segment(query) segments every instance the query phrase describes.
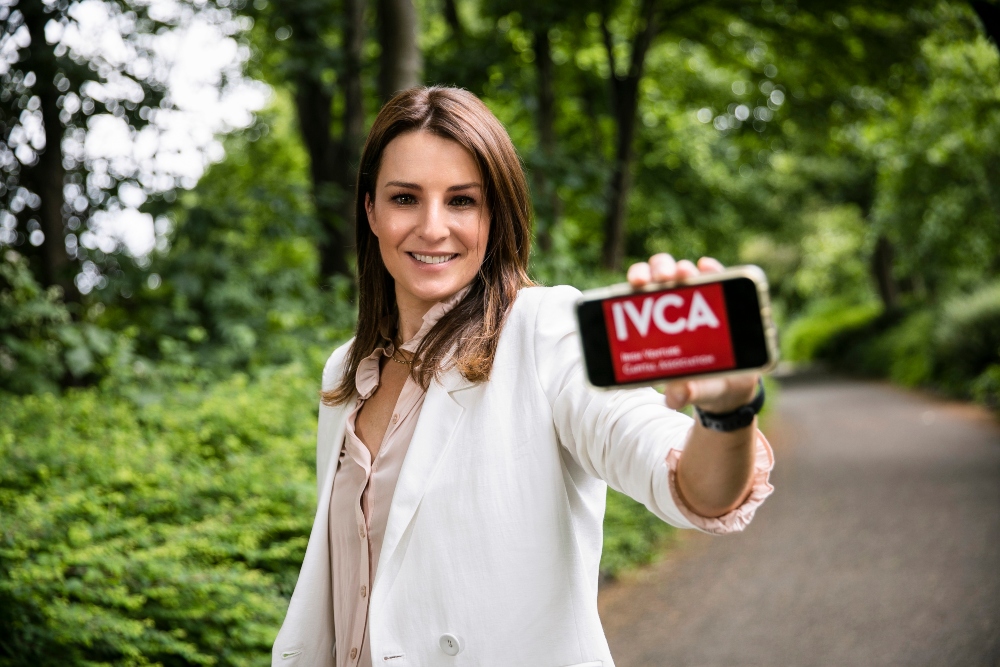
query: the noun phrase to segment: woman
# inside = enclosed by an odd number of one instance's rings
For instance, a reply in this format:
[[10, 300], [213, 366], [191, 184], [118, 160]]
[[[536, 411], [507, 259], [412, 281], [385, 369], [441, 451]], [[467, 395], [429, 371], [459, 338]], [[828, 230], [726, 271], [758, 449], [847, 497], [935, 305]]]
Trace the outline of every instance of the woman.
[[[530, 197], [518, 157], [502, 125], [473, 94], [452, 88], [421, 88], [403, 92], [385, 105], [375, 122], [363, 151], [356, 193], [359, 313], [356, 337], [333, 353], [324, 370], [317, 453], [318, 508], [300, 576], [273, 652], [273, 665], [510, 665], [558, 667], [613, 664], [597, 612], [597, 584], [607, 483], [640, 501], [665, 521], [720, 534], [743, 528], [771, 489], [767, 482], [772, 454], [753, 424], [725, 434], [707, 429], [674, 410], [689, 402], [709, 412], [728, 412], [753, 400], [757, 379], [749, 376], [673, 383], [665, 398], [651, 389], [599, 392], [586, 384], [571, 308], [579, 292], [570, 287], [534, 288], [526, 272], [530, 243]], [[659, 255], [628, 270], [635, 286], [721, 269], [713, 259], [694, 264]]]

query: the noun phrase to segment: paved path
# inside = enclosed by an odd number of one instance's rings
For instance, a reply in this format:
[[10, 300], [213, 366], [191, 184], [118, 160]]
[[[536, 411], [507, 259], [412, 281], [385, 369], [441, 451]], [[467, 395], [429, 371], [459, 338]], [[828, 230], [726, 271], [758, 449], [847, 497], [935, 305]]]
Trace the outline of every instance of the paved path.
[[668, 559], [601, 591], [600, 607], [617, 667], [874, 665], [1000, 666], [1000, 428], [984, 412], [970, 406], [945, 403], [878, 384], [829, 379], [791, 382], [783, 388], [769, 434], [776, 449], [777, 467], [771, 478], [776, 490], [744, 534], [720, 538], [686, 532]]

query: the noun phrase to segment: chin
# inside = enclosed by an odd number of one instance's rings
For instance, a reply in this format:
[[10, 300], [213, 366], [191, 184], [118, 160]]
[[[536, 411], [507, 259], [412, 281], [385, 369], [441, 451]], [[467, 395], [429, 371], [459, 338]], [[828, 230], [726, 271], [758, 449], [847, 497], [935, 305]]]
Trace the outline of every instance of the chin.
[[460, 279], [452, 280], [439, 280], [429, 281], [425, 279], [397, 283], [399, 287], [405, 290], [418, 299], [429, 302], [443, 301], [457, 293], [472, 281], [473, 277], [465, 281]]

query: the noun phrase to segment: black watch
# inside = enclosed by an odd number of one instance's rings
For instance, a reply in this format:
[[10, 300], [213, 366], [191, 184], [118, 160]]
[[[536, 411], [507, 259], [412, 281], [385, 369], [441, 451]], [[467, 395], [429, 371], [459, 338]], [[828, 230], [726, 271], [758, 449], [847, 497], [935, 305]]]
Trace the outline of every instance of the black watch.
[[754, 418], [761, 410], [765, 401], [765, 391], [763, 381], [759, 377], [758, 382], [758, 391], [751, 402], [732, 411], [724, 413], [713, 413], [704, 411], [695, 406], [695, 411], [702, 425], [707, 428], [721, 432], [732, 432], [748, 426], [752, 423]]

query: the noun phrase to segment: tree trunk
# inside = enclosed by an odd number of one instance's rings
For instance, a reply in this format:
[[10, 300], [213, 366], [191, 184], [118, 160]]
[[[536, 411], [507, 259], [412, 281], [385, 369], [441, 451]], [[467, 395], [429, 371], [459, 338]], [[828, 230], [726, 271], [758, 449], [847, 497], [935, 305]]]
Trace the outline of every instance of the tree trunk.
[[[65, 234], [63, 216], [64, 199], [63, 192], [65, 173], [61, 148], [63, 129], [59, 116], [58, 98], [60, 94], [55, 86], [56, 58], [53, 49], [45, 40], [44, 27], [49, 17], [41, 4], [27, 3], [23, 8], [25, 23], [31, 36], [32, 66], [37, 79], [32, 91], [40, 97], [46, 144], [35, 165], [21, 165], [21, 182], [41, 198], [41, 204], [37, 216], [44, 239], [38, 250], [40, 273], [38, 277], [43, 286], [61, 286], [66, 300], [76, 300], [80, 297], [73, 281], [71, 262], [65, 250]], [[23, 226], [30, 214], [27, 209], [21, 213], [19, 222]]]
[[457, 9], [456, 0], [444, 0], [444, 16], [452, 32], [453, 36], [460, 45], [464, 38], [464, 30]]
[[534, 47], [538, 81], [538, 115], [537, 120], [542, 162], [534, 171], [533, 178], [536, 190], [536, 219], [538, 244], [541, 250], [546, 251], [551, 250], [553, 230], [557, 227], [562, 211], [562, 206], [557, 192], [553, 167], [555, 159], [557, 143], [555, 133], [555, 105], [553, 85], [554, 79], [554, 70], [547, 26], [542, 26], [534, 31]]
[[341, 199], [345, 198], [335, 178], [337, 147], [330, 131], [331, 123], [332, 95], [306, 73], [297, 79], [295, 100], [301, 134], [310, 157], [310, 170], [316, 214], [322, 229], [319, 247], [321, 277], [326, 278], [336, 275], [350, 275], [346, 254], [349, 243]]
[[602, 266], [610, 270], [620, 270], [624, 255], [625, 229], [627, 217], [627, 204], [631, 180], [631, 171], [638, 102], [638, 87], [643, 75], [646, 54], [657, 31], [655, 16], [655, 0], [643, 0], [640, 12], [643, 24], [633, 39], [628, 73], [623, 77], [617, 74], [611, 34], [607, 26], [607, 16], [603, 17], [602, 24], [606, 51], [611, 69], [610, 86], [612, 106], [616, 124], [616, 138], [615, 153], [604, 224], [604, 243], [602, 253]]
[[[335, 275], [352, 276], [350, 259], [354, 244], [354, 204], [353, 195], [364, 117], [361, 83], [361, 56], [364, 34], [364, 0], [345, 0], [347, 18], [344, 30], [344, 67], [339, 81], [344, 100], [341, 135], [339, 141], [333, 134], [333, 90], [321, 78], [318, 68], [302, 67], [295, 78], [295, 100], [300, 129], [310, 160], [310, 169], [316, 213], [322, 227], [322, 237], [319, 244], [321, 277], [327, 279]], [[308, 15], [293, 12], [287, 17], [299, 39], [311, 44], [321, 44], [322, 37], [316, 34]]]
[[[364, 41], [364, 15], [365, 5], [364, 0], [345, 0], [345, 7], [348, 17], [344, 33], [345, 55], [345, 66], [342, 83], [344, 98], [344, 110], [342, 120], [342, 134], [340, 142], [335, 174], [340, 195], [340, 219], [344, 226], [344, 246], [342, 254], [346, 263], [347, 257], [355, 252], [356, 227], [355, 212], [355, 192], [360, 154], [364, 136], [364, 101], [362, 87], [362, 53]], [[345, 272], [350, 274], [350, 268]]]
[[887, 313], [895, 312], [898, 307], [898, 287], [893, 274], [893, 267], [894, 249], [892, 243], [884, 236], [880, 236], [877, 241], [872, 258], [871, 267], [884, 308]]
[[378, 35], [381, 48], [379, 82], [379, 92], [383, 100], [387, 100], [398, 92], [421, 84], [423, 63], [418, 43], [419, 19], [413, 0], [378, 0]]
[[616, 149], [609, 188], [608, 207], [605, 214], [604, 228], [603, 267], [610, 270], [620, 270], [624, 257], [625, 228], [627, 219], [627, 203], [631, 182], [631, 167], [633, 156], [633, 144], [636, 120], [637, 102], [636, 87], [629, 91], [619, 90], [618, 98], [622, 102], [615, 107], [616, 133]]

